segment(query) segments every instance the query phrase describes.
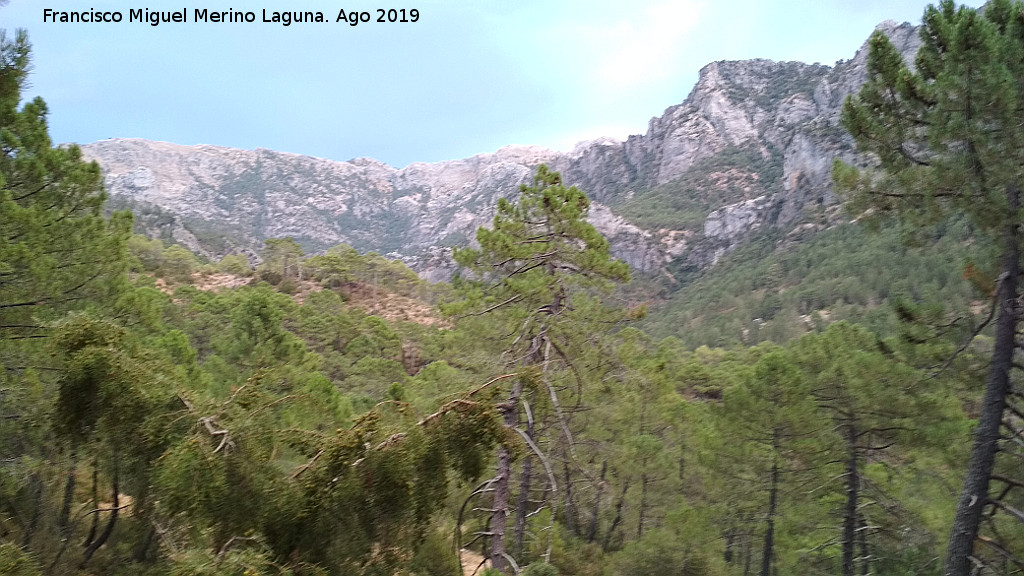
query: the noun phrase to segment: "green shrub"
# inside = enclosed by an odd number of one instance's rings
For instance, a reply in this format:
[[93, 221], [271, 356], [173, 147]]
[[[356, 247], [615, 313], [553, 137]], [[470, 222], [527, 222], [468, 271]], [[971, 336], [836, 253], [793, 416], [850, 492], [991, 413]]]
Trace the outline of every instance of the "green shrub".
[[231, 274], [238, 276], [250, 276], [253, 270], [247, 258], [241, 254], [230, 254], [223, 257], [218, 264], [219, 271], [224, 273]]
[[416, 551], [409, 565], [409, 569], [418, 576], [458, 576], [462, 573], [458, 557], [454, 554], [452, 545], [440, 534], [435, 531], [427, 535]]
[[278, 290], [283, 293], [288, 294], [294, 294], [299, 291], [299, 287], [297, 283], [294, 279], [290, 278], [284, 278], [278, 286]]
[[0, 544], [0, 574], [11, 576], [37, 576], [41, 574], [39, 568], [35, 562], [16, 545], [10, 543]]
[[280, 272], [267, 269], [259, 270], [258, 279], [271, 285], [276, 286], [282, 282], [283, 276]]
[[710, 576], [716, 573], [705, 555], [698, 551], [681, 544], [677, 536], [662, 529], [646, 533], [642, 539], [631, 542], [615, 555], [606, 573], [610, 576]]
[[139, 271], [146, 271], [151, 272], [160, 268], [163, 263], [163, 254], [164, 250], [163, 243], [158, 239], [150, 239], [142, 235], [135, 234], [128, 240], [127, 245], [129, 253], [133, 260], [133, 268]]
[[160, 275], [166, 278], [177, 281], [186, 282], [190, 280], [192, 272], [198, 265], [195, 255], [187, 249], [178, 245], [172, 245], [165, 249], [163, 253], [163, 261], [159, 271]]

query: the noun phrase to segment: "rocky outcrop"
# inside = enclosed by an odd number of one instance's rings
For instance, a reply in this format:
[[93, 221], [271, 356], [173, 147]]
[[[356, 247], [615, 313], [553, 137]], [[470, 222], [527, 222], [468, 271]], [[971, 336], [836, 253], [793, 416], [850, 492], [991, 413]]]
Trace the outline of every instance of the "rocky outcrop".
[[764, 211], [767, 205], [767, 199], [763, 195], [759, 197], [723, 207], [710, 213], [704, 223], [704, 235], [708, 240], [717, 241], [730, 241], [756, 230], [761, 224]]
[[643, 230], [613, 213], [610, 208], [594, 201], [591, 206], [588, 219], [600, 233], [608, 239], [614, 255], [630, 264], [631, 268], [645, 272], [659, 271], [672, 258], [667, 249], [652, 232]]
[[[799, 224], [808, 209], [833, 204], [830, 173], [833, 158], [855, 159], [852, 143], [839, 126], [841, 102], [860, 87], [866, 77], [866, 46], [850, 60], [831, 66], [761, 60], [712, 63], [704, 67], [689, 97], [650, 121], [647, 131], [623, 141], [607, 138], [581, 143], [572, 152], [562, 153], [538, 147], [514, 146], [456, 161], [411, 164], [400, 170], [367, 157], [341, 162], [258, 149], [251, 151], [209, 146], [187, 146], [128, 139], [107, 140], [83, 146], [86, 156], [101, 163], [111, 196], [150, 214], [171, 215], [141, 219], [146, 227], [213, 257], [232, 250], [255, 254], [265, 238], [292, 236], [312, 252], [341, 243], [403, 258], [427, 276], [438, 280], [452, 273], [444, 248], [472, 241], [476, 228], [489, 224], [498, 198], [513, 196], [541, 162], [561, 171], [567, 183], [581, 186], [595, 202], [589, 218], [609, 239], [614, 253], [640, 272], [656, 273], [675, 260], [699, 267], [710, 265], [758, 230], [770, 227], [788, 229]], [[619, 209], [641, 201], [648, 195], [678, 189], [679, 194], [696, 194], [707, 218], [701, 226], [683, 225], [647, 230], [618, 216]], [[879, 26], [909, 59], [919, 45], [915, 27], [887, 22]], [[738, 167], [738, 156], [748, 163]]]
[[[187, 146], [130, 139], [101, 141], [84, 147], [86, 155], [102, 165], [108, 190], [116, 196], [130, 198], [134, 204], [152, 205], [172, 214], [166, 235], [199, 252], [218, 257], [198, 239], [192, 229], [214, 226], [224, 235], [235, 240], [229, 250], [253, 252], [266, 238], [292, 236], [312, 252], [345, 242], [363, 251], [378, 251], [419, 264], [426, 275], [440, 279], [449, 273], [437, 265], [437, 248], [470, 242], [477, 228], [490, 223], [498, 197], [516, 195], [520, 185], [528, 182], [538, 164], [558, 161], [558, 153], [538, 147], [512, 147], [466, 159], [432, 164], [415, 163], [399, 170], [369, 158], [340, 162], [262, 150], [249, 151], [210, 146]], [[616, 255], [640, 271], [656, 272], [667, 258], [654, 237], [612, 213], [608, 207], [595, 203], [591, 216], [595, 225], [612, 241]]]
[[700, 267], [715, 265], [720, 257], [732, 249], [760, 227], [764, 221], [764, 215], [769, 205], [768, 197], [760, 196], [756, 198], [725, 206], [710, 213], [705, 220], [703, 232], [704, 236], [703, 249], [690, 257]]

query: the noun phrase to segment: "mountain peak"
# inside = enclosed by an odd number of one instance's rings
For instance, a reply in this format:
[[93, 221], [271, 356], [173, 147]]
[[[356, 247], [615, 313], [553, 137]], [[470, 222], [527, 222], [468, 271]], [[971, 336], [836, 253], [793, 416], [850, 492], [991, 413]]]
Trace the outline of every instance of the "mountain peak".
[[[862, 49], [852, 60], [828, 66], [761, 59], [713, 62], [705, 66], [688, 98], [651, 120], [646, 134], [630, 136], [625, 142], [606, 137], [580, 142], [567, 154], [538, 146], [511, 145], [463, 159], [432, 163], [414, 162], [399, 170], [372, 158], [355, 158], [346, 163], [262, 149], [250, 151], [204, 145], [186, 146], [135, 139], [106, 140], [83, 146], [84, 153], [103, 167], [109, 192], [120, 201], [140, 208], [142, 225], [151, 233], [178, 240], [213, 257], [238, 249], [252, 253], [269, 237], [292, 236], [314, 252], [344, 242], [360, 250], [399, 254], [433, 278], [444, 277], [437, 267], [452, 266], [443, 256], [444, 247], [469, 243], [478, 227], [490, 224], [497, 198], [513, 196], [543, 162], [562, 172], [566, 184], [579, 185], [595, 202], [594, 223], [611, 240], [613, 252], [643, 272], [658, 272], [666, 266], [696, 268], [709, 266], [759, 228], [792, 226], [808, 209], [832, 203], [830, 170], [833, 157], [853, 157], [852, 143], [838, 125], [840, 105], [864, 82], [866, 51]], [[910, 59], [920, 42], [913, 26], [888, 22], [878, 25]]]

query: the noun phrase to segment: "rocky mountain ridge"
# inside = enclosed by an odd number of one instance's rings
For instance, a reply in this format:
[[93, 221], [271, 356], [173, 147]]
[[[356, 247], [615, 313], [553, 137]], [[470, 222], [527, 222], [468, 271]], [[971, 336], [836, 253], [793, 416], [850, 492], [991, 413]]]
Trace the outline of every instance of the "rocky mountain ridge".
[[[705, 268], [760, 228], [786, 229], [798, 224], [809, 212], [834, 203], [829, 172], [835, 156], [855, 160], [850, 141], [837, 123], [843, 99], [858, 89], [865, 79], [866, 46], [853, 59], [830, 66], [760, 60], [712, 63], [704, 67], [689, 97], [650, 121], [647, 132], [621, 141], [608, 138], [582, 143], [568, 154], [532, 146], [512, 146], [464, 159], [433, 163], [414, 163], [399, 170], [368, 157], [341, 162], [260, 149], [250, 151], [204, 145], [187, 146], [133, 139], [111, 139], [82, 146], [85, 156], [100, 163], [114, 204], [132, 206], [148, 234], [173, 239], [213, 258], [235, 251], [254, 255], [266, 238], [292, 236], [312, 252], [342, 243], [403, 258], [428, 279], [445, 279], [453, 270], [444, 248], [472, 241], [476, 228], [489, 223], [498, 197], [512, 197], [542, 162], [562, 172], [566, 183], [578, 185], [595, 201], [589, 219], [610, 240], [615, 254], [643, 273], [655, 274], [673, 267]], [[919, 45], [916, 27], [887, 22], [879, 26], [910, 59]], [[689, 219], [674, 220], [671, 207], [687, 201]], [[663, 218], [662, 226], [643, 216], [644, 209]]]

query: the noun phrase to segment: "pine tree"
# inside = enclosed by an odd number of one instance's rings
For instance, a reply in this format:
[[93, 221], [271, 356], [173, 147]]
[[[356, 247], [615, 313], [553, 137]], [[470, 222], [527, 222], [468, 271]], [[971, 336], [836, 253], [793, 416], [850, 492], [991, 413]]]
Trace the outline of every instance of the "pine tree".
[[902, 536], [923, 530], [919, 523], [908, 521], [906, 507], [879, 505], [889, 499], [883, 489], [869, 479], [868, 469], [897, 453], [904, 455], [912, 447], [932, 442], [937, 446], [948, 439], [934, 425], [940, 420], [950, 420], [952, 411], [940, 397], [938, 382], [899, 360], [895, 352], [868, 330], [845, 322], [830, 325], [824, 333], [806, 335], [792, 349], [799, 365], [811, 382], [810, 394], [832, 423], [831, 433], [834, 437], [828, 451], [833, 462], [842, 464], [843, 472], [835, 476], [833, 494], [842, 496], [838, 542], [841, 554], [841, 567], [843, 576], [870, 573], [884, 545], [904, 545], [899, 537], [884, 541], [892, 531], [884, 528], [896, 524], [906, 527], [900, 530]]
[[121, 285], [126, 264], [125, 244], [130, 234], [131, 215], [120, 212], [108, 221], [100, 212], [105, 197], [100, 170], [96, 163], [84, 162], [78, 146], [53, 147], [48, 133], [46, 104], [39, 97], [20, 106], [30, 63], [30, 45], [24, 31], [18, 31], [12, 40], [0, 29], [0, 210], [0, 341], [40, 337], [46, 335], [46, 323], [71, 308], [81, 305], [85, 299], [102, 296], [109, 298]]
[[301, 246], [292, 237], [270, 238], [265, 241], [265, 245], [260, 255], [263, 261], [259, 270], [265, 270], [273, 275], [279, 275], [280, 279], [289, 278], [301, 278], [301, 259], [304, 254]]
[[[878, 169], [863, 171], [837, 163], [834, 173], [839, 187], [851, 193], [854, 210], [871, 208], [880, 213], [894, 213], [910, 224], [933, 222], [949, 214], [965, 214], [979, 235], [999, 253], [999, 278], [993, 295], [996, 303], [995, 337], [978, 425], [962, 491], [949, 540], [945, 573], [952, 576], [967, 576], [980, 560], [974, 549], [984, 511], [1003, 504], [989, 495], [1000, 442], [1000, 429], [1010, 396], [1016, 330], [1019, 326], [1020, 235], [1020, 190], [1024, 165], [1024, 6], [1005, 0], [992, 0], [982, 12], [946, 0], [925, 10], [921, 32], [922, 43], [912, 70], [881, 31], [870, 38], [867, 81], [857, 97], [848, 99], [843, 110], [843, 123], [862, 151], [870, 153]], [[1011, 420], [1011, 434], [1020, 434], [1020, 424]]]
[[[13, 509], [25, 511], [25, 521], [11, 527], [23, 547], [35, 553], [46, 549], [45, 529], [55, 525], [65, 543], [71, 533], [70, 508], [75, 486], [75, 465], [80, 454], [107, 452], [115, 444], [142, 449], [146, 442], [127, 440], [127, 428], [140, 435], [135, 417], [144, 418], [139, 396], [120, 386], [126, 382], [109, 374], [123, 375], [136, 368], [110, 343], [112, 355], [101, 360], [98, 354], [80, 364], [58, 352], [62, 323], [56, 322], [73, 310], [90, 308], [104, 312], [136, 314], [117, 301], [126, 294], [126, 244], [131, 228], [131, 214], [119, 213], [108, 219], [100, 213], [105, 198], [99, 165], [84, 161], [77, 145], [54, 147], [48, 133], [46, 104], [39, 98], [22, 102], [30, 67], [30, 44], [24, 30], [11, 37], [0, 29], [0, 383], [0, 410], [7, 425], [0, 437], [0, 455], [6, 464], [0, 476], [0, 486], [5, 494], [5, 516]], [[86, 560], [111, 536], [117, 518], [115, 513], [86, 549]], [[54, 507], [58, 499], [48, 479], [66, 476], [59, 513]], [[6, 496], [27, 490], [31, 496], [14, 501]], [[49, 341], [55, 348], [48, 350], [34, 343]], [[114, 462], [114, 493], [117, 488], [118, 465]], [[54, 566], [67, 546], [55, 552]], [[119, 450], [125, 466], [129, 450]]]
[[729, 503], [725, 526], [727, 554], [731, 555], [732, 539], [744, 540], [753, 545], [753, 533], [750, 528], [755, 518], [764, 520], [759, 576], [776, 574], [780, 527], [796, 514], [792, 509], [795, 505], [791, 487], [800, 483], [802, 477], [820, 473], [814, 456], [821, 453], [822, 432], [826, 427], [810, 393], [810, 384], [795, 362], [792, 354], [771, 345], [762, 345], [758, 351], [763, 354], [737, 384], [724, 389], [722, 403], [711, 407], [712, 426], [704, 432], [704, 457], [716, 477], [715, 491], [721, 493]]
[[[505, 351], [506, 364], [521, 374], [513, 382], [506, 401], [499, 405], [506, 428], [521, 435], [534, 451], [532, 416], [525, 430], [519, 429], [520, 406], [531, 404], [531, 398], [524, 396], [524, 389], [532, 385], [531, 376], [538, 374], [541, 397], [547, 395], [564, 443], [571, 444], [571, 434], [551, 379], [551, 362], [566, 362], [575, 299], [581, 292], [605, 289], [611, 282], [628, 280], [628, 265], [611, 257], [607, 240], [585, 219], [591, 203], [580, 189], [563, 185], [561, 175], [541, 164], [530, 186], [522, 185], [517, 203], [500, 198], [492, 228], [479, 228], [477, 237], [480, 248], [456, 249], [454, 255], [457, 262], [468, 270], [475, 281], [463, 284], [467, 298], [457, 310], [467, 314], [489, 314], [502, 320], [513, 335]], [[511, 567], [505, 520], [510, 513], [512, 465], [513, 454], [507, 446], [500, 446], [496, 474], [492, 487], [494, 495], [488, 532], [492, 567], [507, 572]], [[529, 471], [526, 467], [520, 489], [521, 495], [529, 489]]]

